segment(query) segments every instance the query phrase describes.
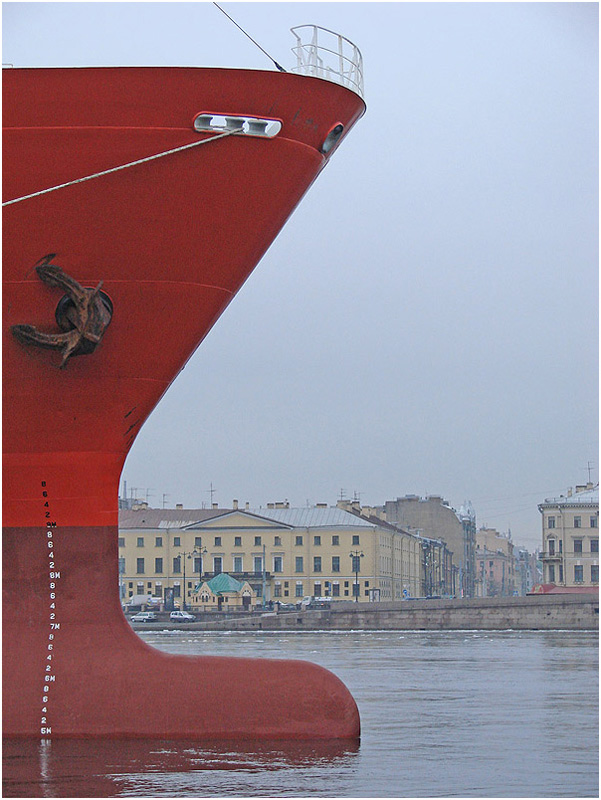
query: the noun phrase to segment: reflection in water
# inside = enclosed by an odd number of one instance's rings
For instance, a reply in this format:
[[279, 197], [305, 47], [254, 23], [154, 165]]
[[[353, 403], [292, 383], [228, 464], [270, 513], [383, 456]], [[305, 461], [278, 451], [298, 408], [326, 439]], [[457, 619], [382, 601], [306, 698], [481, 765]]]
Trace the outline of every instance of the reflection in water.
[[[3, 740], [3, 797], [110, 797], [127, 795], [148, 796], [206, 796], [227, 794], [230, 789], [237, 794], [244, 793], [245, 775], [261, 773], [263, 785], [277, 793], [277, 774], [271, 782], [268, 774], [293, 770], [301, 783], [315, 779], [326, 770], [334, 770], [340, 779], [345, 771], [352, 771], [359, 747], [358, 743], [317, 741], [291, 742], [261, 742], [247, 743], [220, 741], [205, 743], [185, 741], [109, 740], [103, 739], [59, 740]], [[314, 791], [306, 794], [319, 794], [319, 787], [313, 783]]]

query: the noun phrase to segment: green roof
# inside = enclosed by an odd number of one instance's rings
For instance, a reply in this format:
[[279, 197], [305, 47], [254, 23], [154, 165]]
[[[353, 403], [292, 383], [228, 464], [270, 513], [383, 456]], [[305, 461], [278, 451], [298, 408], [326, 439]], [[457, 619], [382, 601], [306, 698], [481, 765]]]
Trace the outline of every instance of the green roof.
[[243, 584], [228, 574], [226, 573], [221, 573], [212, 578], [207, 584], [215, 595], [227, 592], [238, 592], [242, 589]]

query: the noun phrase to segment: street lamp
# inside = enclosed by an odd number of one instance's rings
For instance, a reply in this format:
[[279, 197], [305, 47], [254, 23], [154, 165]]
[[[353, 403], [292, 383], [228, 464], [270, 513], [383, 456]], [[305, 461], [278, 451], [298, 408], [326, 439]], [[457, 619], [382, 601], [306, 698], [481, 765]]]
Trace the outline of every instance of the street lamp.
[[364, 553], [359, 550], [353, 550], [349, 555], [352, 560], [352, 570], [355, 574], [355, 602], [359, 602], [359, 587], [358, 574], [360, 570], [360, 558], [364, 557]]
[[183, 558], [183, 587], [182, 610], [186, 611], [186, 562], [186, 558], [190, 559], [194, 556], [200, 556], [199, 573], [201, 573], [202, 567], [202, 555], [207, 552], [206, 547], [199, 550], [195, 549], [189, 552], [180, 551], [178, 555]]

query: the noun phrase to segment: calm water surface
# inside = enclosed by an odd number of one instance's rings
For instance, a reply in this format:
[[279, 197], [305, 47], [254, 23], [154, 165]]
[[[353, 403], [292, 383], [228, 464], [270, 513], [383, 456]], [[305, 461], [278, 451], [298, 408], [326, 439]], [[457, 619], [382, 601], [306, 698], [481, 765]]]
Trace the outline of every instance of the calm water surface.
[[454, 632], [228, 633], [183, 631], [142, 634], [144, 639], [157, 648], [173, 653], [309, 659], [332, 670], [347, 684], [358, 704], [362, 721], [362, 741], [356, 746], [322, 743], [241, 745], [230, 743], [87, 741], [5, 742], [3, 762], [4, 797], [260, 797], [598, 797], [598, 637], [596, 633], [552, 632]]

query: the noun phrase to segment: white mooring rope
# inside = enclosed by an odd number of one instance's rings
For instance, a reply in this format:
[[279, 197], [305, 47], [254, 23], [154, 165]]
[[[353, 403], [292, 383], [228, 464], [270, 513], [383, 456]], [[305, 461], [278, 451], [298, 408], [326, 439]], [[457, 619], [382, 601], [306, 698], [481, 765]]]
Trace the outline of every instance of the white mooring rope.
[[133, 161], [128, 163], [61, 184], [20, 197], [2, 203], [2, 207], [10, 205], [70, 186], [125, 169], [195, 147], [242, 131], [242, 128], [236, 128], [219, 134], [208, 139], [204, 139], [166, 151], [147, 157]]

